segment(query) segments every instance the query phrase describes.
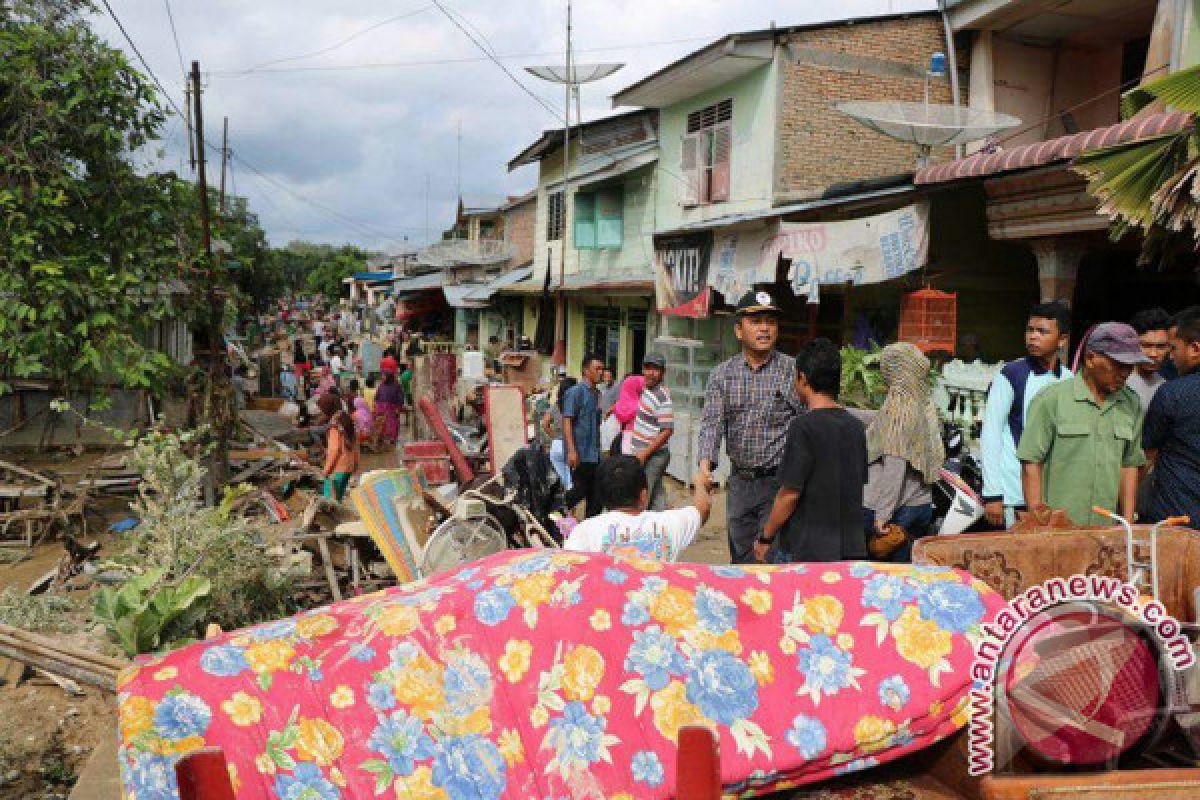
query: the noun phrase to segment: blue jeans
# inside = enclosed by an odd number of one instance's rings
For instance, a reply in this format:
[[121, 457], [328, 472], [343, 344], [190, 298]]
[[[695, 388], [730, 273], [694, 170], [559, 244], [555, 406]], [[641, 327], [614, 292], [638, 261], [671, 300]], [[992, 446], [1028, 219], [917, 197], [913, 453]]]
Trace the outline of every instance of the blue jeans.
[[552, 465], [559, 477], [563, 487], [564, 491], [570, 490], [573, 484], [570, 470], [566, 458], [564, 443], [562, 439], [556, 439], [551, 444], [549, 456]]
[[[917, 539], [927, 536], [933, 520], [933, 504], [924, 504], [913, 506], [905, 506], [895, 510], [889, 522], [901, 526], [909, 535], [907, 541], [886, 559], [888, 563], [911, 563], [912, 551], [912, 543]], [[869, 509], [864, 509], [864, 525], [869, 537], [875, 530], [875, 512]]]

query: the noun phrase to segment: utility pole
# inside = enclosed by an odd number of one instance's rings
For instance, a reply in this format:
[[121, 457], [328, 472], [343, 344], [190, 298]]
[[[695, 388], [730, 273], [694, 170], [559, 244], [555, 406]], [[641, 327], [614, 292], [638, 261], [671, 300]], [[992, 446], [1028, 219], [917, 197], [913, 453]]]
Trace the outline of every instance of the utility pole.
[[224, 215], [226, 208], [226, 175], [229, 151], [228, 150], [228, 118], [226, 115], [223, 119], [222, 156], [219, 189], [219, 203], [220, 213]]
[[201, 310], [207, 359], [207, 396], [205, 400], [206, 416], [216, 443], [209, 466], [206, 489], [206, 498], [211, 505], [217, 503], [228, 478], [228, 440], [235, 421], [223, 336], [223, 301], [218, 290], [216, 268], [213, 257], [211, 234], [211, 224], [206, 169], [201, 80], [198, 61], [191, 61], [191, 88], [194, 105], [195, 148], [202, 237], [205, 261], [203, 273], [207, 291], [206, 308]]
[[194, 174], [196, 170], [196, 159], [193, 132], [194, 128], [193, 123], [192, 100], [192, 84], [193, 78], [189, 75], [185, 75], [185, 119], [187, 131], [189, 165]]
[[567, 243], [567, 225], [569, 218], [570, 188], [570, 118], [572, 86], [574, 78], [572, 60], [572, 12], [570, 0], [568, 0], [566, 22], [565, 86], [563, 154], [563, 187], [561, 207], [560, 252], [560, 272], [558, 285], [557, 310], [555, 322], [556, 334], [552, 362], [560, 366], [566, 364], [566, 332], [567, 328], [565, 286], [565, 267]]

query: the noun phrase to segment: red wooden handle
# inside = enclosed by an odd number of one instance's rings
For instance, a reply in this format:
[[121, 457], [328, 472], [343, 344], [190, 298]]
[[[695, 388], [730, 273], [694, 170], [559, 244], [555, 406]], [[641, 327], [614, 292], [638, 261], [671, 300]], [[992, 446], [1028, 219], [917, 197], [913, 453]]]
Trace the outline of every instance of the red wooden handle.
[[224, 755], [220, 749], [210, 748], [193, 751], [182, 757], [175, 765], [180, 800], [236, 800]]
[[676, 773], [676, 800], [720, 800], [721, 796], [719, 742], [710, 728], [697, 725], [689, 725], [680, 729]]

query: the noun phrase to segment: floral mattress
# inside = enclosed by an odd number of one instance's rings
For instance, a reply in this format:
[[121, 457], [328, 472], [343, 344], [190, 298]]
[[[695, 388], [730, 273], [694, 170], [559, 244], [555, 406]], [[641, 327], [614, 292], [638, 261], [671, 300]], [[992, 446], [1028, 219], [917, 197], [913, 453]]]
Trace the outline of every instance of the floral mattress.
[[727, 790], [748, 796], [816, 781], [890, 760], [944, 738], [965, 723], [973, 636], [1002, 600], [984, 584], [955, 569], [857, 563], [749, 567], [672, 564], [540, 550], [505, 552], [430, 579], [223, 636], [137, 663], [121, 677], [120, 754], [126, 797], [151, 800], [176, 797], [173, 764], [181, 754], [203, 746], [223, 749], [238, 797], [295, 800], [394, 797], [406, 800], [525, 798], [664, 798], [674, 796], [677, 733], [684, 724], [713, 726], [721, 739], [721, 776]]

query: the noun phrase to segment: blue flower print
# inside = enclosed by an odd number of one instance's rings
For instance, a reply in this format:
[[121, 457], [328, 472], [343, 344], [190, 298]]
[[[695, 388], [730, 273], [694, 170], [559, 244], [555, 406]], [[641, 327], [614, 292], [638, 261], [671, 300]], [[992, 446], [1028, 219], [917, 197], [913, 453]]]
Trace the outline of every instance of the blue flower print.
[[652, 787], [658, 787], [665, 779], [665, 771], [659, 758], [654, 751], [645, 750], [635, 753], [631, 761], [631, 768], [634, 780]]
[[614, 585], [623, 585], [628, 579], [628, 575], [622, 570], [613, 567], [609, 567], [604, 569], [603, 577], [605, 581]]
[[710, 567], [712, 573], [720, 577], [731, 579], [738, 579], [742, 578], [746, 575], [746, 571], [741, 567], [729, 565], [719, 565]]
[[495, 587], [483, 591], [476, 595], [474, 602], [474, 612], [477, 619], [484, 624], [490, 626], [495, 626], [505, 621], [509, 615], [516, 602], [510, 591], [507, 587]]
[[851, 685], [853, 679], [851, 654], [838, 648], [826, 634], [817, 634], [812, 636], [807, 646], [798, 651], [797, 660], [797, 668], [805, 677], [806, 687], [814, 692], [831, 695]]
[[361, 663], [365, 663], [371, 660], [375, 657], [376, 653], [374, 649], [368, 645], [356, 642], [350, 645], [349, 652], [350, 656]]
[[655, 625], [643, 631], [635, 631], [633, 635], [634, 639], [624, 663], [624, 670], [640, 674], [651, 692], [666, 688], [672, 675], [683, 675], [685, 666], [684, 660], [673, 637], [663, 632], [659, 626]]
[[547, 741], [555, 749], [557, 761], [565, 768], [569, 770], [584, 768], [600, 760], [604, 747], [603, 737], [606, 723], [602, 718], [590, 715], [580, 701], [571, 701], [565, 705], [562, 716], [557, 717], [551, 721]]
[[873, 757], [867, 757], [858, 759], [849, 762], [835, 767], [834, 772], [835, 775], [845, 775], [871, 768], [879, 764], [878, 758]]
[[655, 576], [644, 577], [642, 584], [643, 589], [656, 594], [661, 592], [666, 589], [668, 585], [665, 579]]
[[283, 619], [258, 626], [250, 630], [251, 636], [257, 641], [265, 641], [286, 638], [293, 635], [296, 631], [296, 623], [294, 619]]
[[393, 647], [389, 652], [389, 661], [391, 666], [401, 668], [405, 666], [419, 655], [416, 646], [412, 643], [407, 641], [403, 641]]
[[876, 573], [876, 569], [874, 565], [869, 562], [852, 562], [848, 568], [848, 574], [853, 577], [860, 579]]
[[686, 688], [686, 698], [708, 718], [723, 725], [730, 725], [736, 721], [747, 718], [758, 708], [759, 701], [757, 681], [747, 666], [731, 654], [723, 650], [708, 650], [697, 655], [689, 666]]
[[884, 705], [894, 710], [898, 711], [907, 704], [911, 696], [911, 691], [902, 676], [894, 675], [885, 679], [879, 684], [878, 691], [879, 700]]
[[292, 775], [280, 774], [275, 779], [275, 793], [280, 800], [337, 800], [341, 796], [340, 792], [323, 774], [316, 764], [309, 762], [302, 762], [297, 765]]
[[471, 580], [479, 573], [480, 569], [479, 567], [467, 567], [458, 571], [455, 577], [456, 580], [460, 582], [466, 582]]
[[178, 800], [174, 767], [174, 758], [154, 754], [147, 752], [135, 752], [131, 762], [125, 773], [127, 788], [133, 790], [129, 793], [140, 800]]
[[865, 607], [879, 609], [887, 620], [892, 621], [897, 620], [903, 611], [904, 603], [911, 601], [914, 597], [914, 589], [900, 577], [892, 575], [880, 574], [867, 581], [863, 591], [862, 602]]
[[505, 789], [507, 765], [502, 754], [492, 742], [476, 734], [445, 738], [439, 744], [432, 771], [433, 783], [445, 790], [450, 798], [471, 798], [475, 800], [496, 800]]
[[522, 577], [552, 570], [553, 566], [551, 557], [546, 554], [534, 554], [509, 563], [507, 567], [507, 572], [512, 575]]
[[723, 594], [702, 585], [696, 593], [696, 611], [698, 620], [701, 626], [710, 632], [719, 635], [733, 629], [736, 624], [737, 611], [735, 603], [729, 598]]
[[794, 719], [791, 727], [786, 734], [787, 741], [795, 747], [803, 758], [809, 760], [815, 759], [825, 750], [827, 743], [827, 732], [822, 722], [817, 719], [800, 713]]
[[424, 729], [420, 719], [409, 715], [403, 709], [394, 712], [377, 726], [368, 741], [368, 747], [382, 755], [387, 762], [393, 773], [399, 776], [407, 776], [413, 772], [416, 761], [431, 757], [434, 753], [433, 742]]
[[231, 645], [218, 645], [206, 649], [200, 658], [200, 667], [205, 673], [219, 677], [234, 677], [249, 668], [242, 649]]
[[211, 723], [212, 712], [200, 697], [183, 691], [168, 693], [155, 709], [154, 720], [157, 731], [164, 739], [179, 740], [195, 736], [203, 736]]
[[476, 653], [462, 652], [450, 658], [444, 676], [444, 687], [447, 710], [457, 716], [467, 716], [478, 707], [487, 705], [491, 699], [493, 690], [491, 674], [487, 665]]
[[940, 581], [922, 586], [917, 598], [918, 607], [923, 618], [933, 622], [943, 629], [956, 633], [964, 633], [982, 619], [985, 610], [977, 592], [970, 587], [956, 581]]
[[385, 683], [373, 682], [369, 684], [367, 700], [368, 705], [372, 708], [378, 711], [386, 711], [394, 708], [397, 704], [397, 700], [391, 686]]
[[477, 591], [481, 589], [486, 583], [482, 580], [473, 580], [466, 583], [467, 588], [473, 591]]
[[637, 602], [631, 600], [624, 604], [621, 622], [625, 626], [630, 627], [642, 625], [649, 621], [650, 617], [648, 609], [643, 605]]

